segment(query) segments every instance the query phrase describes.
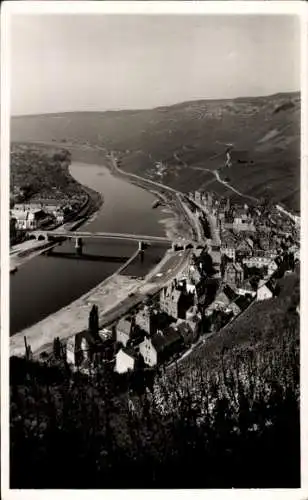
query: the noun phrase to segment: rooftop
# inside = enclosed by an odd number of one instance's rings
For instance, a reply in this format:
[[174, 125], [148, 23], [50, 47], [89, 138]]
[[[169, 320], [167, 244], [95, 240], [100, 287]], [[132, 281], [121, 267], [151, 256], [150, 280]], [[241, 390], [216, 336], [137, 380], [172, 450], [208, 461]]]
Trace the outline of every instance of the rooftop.
[[127, 318], [121, 318], [117, 324], [116, 327], [117, 330], [128, 335], [130, 335], [131, 329], [131, 321]]
[[181, 336], [178, 330], [176, 329], [171, 325], [163, 331], [164, 332], [160, 331], [153, 335], [152, 339], [152, 343], [155, 348], [158, 352], [162, 352], [164, 349], [181, 340]]
[[123, 352], [127, 355], [136, 360], [138, 356], [138, 355], [134, 349], [130, 347], [122, 347], [119, 352], [121, 351]]

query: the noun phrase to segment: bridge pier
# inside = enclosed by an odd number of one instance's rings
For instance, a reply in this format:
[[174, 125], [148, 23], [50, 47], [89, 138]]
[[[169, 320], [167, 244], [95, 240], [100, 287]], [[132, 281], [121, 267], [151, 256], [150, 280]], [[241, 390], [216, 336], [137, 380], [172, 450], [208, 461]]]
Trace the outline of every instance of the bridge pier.
[[144, 260], [144, 248], [145, 246], [143, 241], [138, 241], [138, 252], [139, 250], [140, 260], [142, 264]]
[[83, 241], [81, 237], [76, 237], [75, 242], [75, 248], [78, 255], [82, 255]]

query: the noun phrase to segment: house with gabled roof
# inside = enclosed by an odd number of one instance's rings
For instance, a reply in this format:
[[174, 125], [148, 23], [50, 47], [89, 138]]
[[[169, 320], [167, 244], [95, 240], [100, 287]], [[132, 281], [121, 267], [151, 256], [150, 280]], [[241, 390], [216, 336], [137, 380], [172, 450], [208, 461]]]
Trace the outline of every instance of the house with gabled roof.
[[117, 352], [116, 356], [116, 360], [114, 370], [115, 371], [120, 374], [125, 373], [128, 371], [133, 371], [135, 367], [138, 358], [138, 354], [136, 352], [133, 348], [123, 347]]
[[171, 325], [162, 332], [157, 332], [152, 338], [152, 342], [158, 354], [159, 360], [167, 359], [172, 355], [178, 352], [182, 349], [183, 345], [183, 340], [181, 336], [179, 331], [173, 326], [175, 325]]
[[162, 311], [167, 313], [170, 316], [177, 318], [179, 313], [179, 304], [180, 298], [182, 294], [182, 291], [178, 290], [173, 282], [169, 285], [168, 285], [161, 290], [160, 297], [160, 307]]
[[93, 335], [90, 331], [86, 330], [87, 331], [80, 332], [68, 338], [66, 342], [66, 359], [68, 363], [78, 368], [83, 366], [85, 362], [92, 362], [94, 354], [103, 348], [103, 342], [99, 335], [97, 336]]
[[164, 330], [159, 330], [151, 337], [145, 337], [143, 341], [139, 345], [139, 351], [143, 358], [145, 363], [149, 366], [154, 366], [169, 359], [174, 354], [180, 351], [183, 347], [183, 339], [178, 329], [172, 324]]
[[234, 261], [236, 252], [237, 239], [232, 233], [228, 232], [224, 232], [221, 237], [221, 253], [226, 255], [229, 258]]
[[230, 262], [226, 264], [224, 272], [224, 281], [229, 284], [233, 286], [238, 286], [243, 282], [244, 278], [244, 271], [242, 267], [239, 263], [234, 262]]
[[251, 246], [248, 242], [247, 239], [241, 239], [237, 241], [236, 246], [236, 257], [237, 259], [241, 259], [252, 255], [253, 251]]
[[132, 331], [132, 323], [131, 318], [127, 317], [120, 319], [115, 328], [116, 330], [116, 341], [119, 342], [125, 347], [130, 339]]
[[16, 219], [16, 229], [27, 230], [31, 229], [32, 230], [36, 229], [44, 222], [50, 222], [50, 217], [43, 210], [38, 208], [39, 209], [27, 210], [16, 210], [12, 209], [11, 212], [12, 216]]
[[158, 361], [158, 352], [152, 341], [153, 340], [149, 337], [145, 336], [143, 340], [139, 345], [139, 352], [143, 358], [145, 364], [151, 367], [157, 365]]
[[146, 333], [150, 335], [152, 335], [153, 334], [155, 329], [154, 324], [154, 317], [157, 313], [156, 311], [152, 310], [152, 308], [147, 305], [146, 304], [143, 308], [139, 309], [134, 317], [134, 326], [137, 327], [142, 330]]
[[177, 322], [172, 325], [171, 326], [178, 332], [181, 337], [183, 341], [184, 345], [189, 345], [193, 342], [194, 338], [194, 333], [192, 328], [190, 322], [182, 320], [178, 320]]

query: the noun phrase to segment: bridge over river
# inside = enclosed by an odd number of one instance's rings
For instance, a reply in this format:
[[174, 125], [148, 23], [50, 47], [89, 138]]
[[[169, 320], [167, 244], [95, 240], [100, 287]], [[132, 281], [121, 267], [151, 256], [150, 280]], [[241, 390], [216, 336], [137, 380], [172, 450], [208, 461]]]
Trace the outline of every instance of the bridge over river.
[[156, 243], [171, 244], [174, 242], [172, 240], [166, 237], [123, 233], [99, 232], [73, 231], [68, 231], [59, 229], [61, 230], [55, 230], [47, 231], [39, 230], [31, 232], [31, 234], [35, 235], [36, 239], [45, 239], [50, 241], [54, 238], [58, 238], [73, 239], [77, 240], [90, 238], [91, 239], [95, 238], [98, 239], [109, 239], [126, 240], [139, 242], [152, 243]]

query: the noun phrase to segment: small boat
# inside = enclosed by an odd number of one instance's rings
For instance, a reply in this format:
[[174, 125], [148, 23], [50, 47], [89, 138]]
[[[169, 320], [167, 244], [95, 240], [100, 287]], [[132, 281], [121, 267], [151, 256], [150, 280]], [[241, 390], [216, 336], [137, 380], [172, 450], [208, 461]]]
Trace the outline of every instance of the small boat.
[[155, 200], [152, 205], [153, 210], [154, 209], [158, 207], [160, 205], [160, 201], [159, 200]]
[[10, 273], [13, 274], [17, 272], [18, 268], [17, 267], [13, 267], [11, 268], [10, 269]]

